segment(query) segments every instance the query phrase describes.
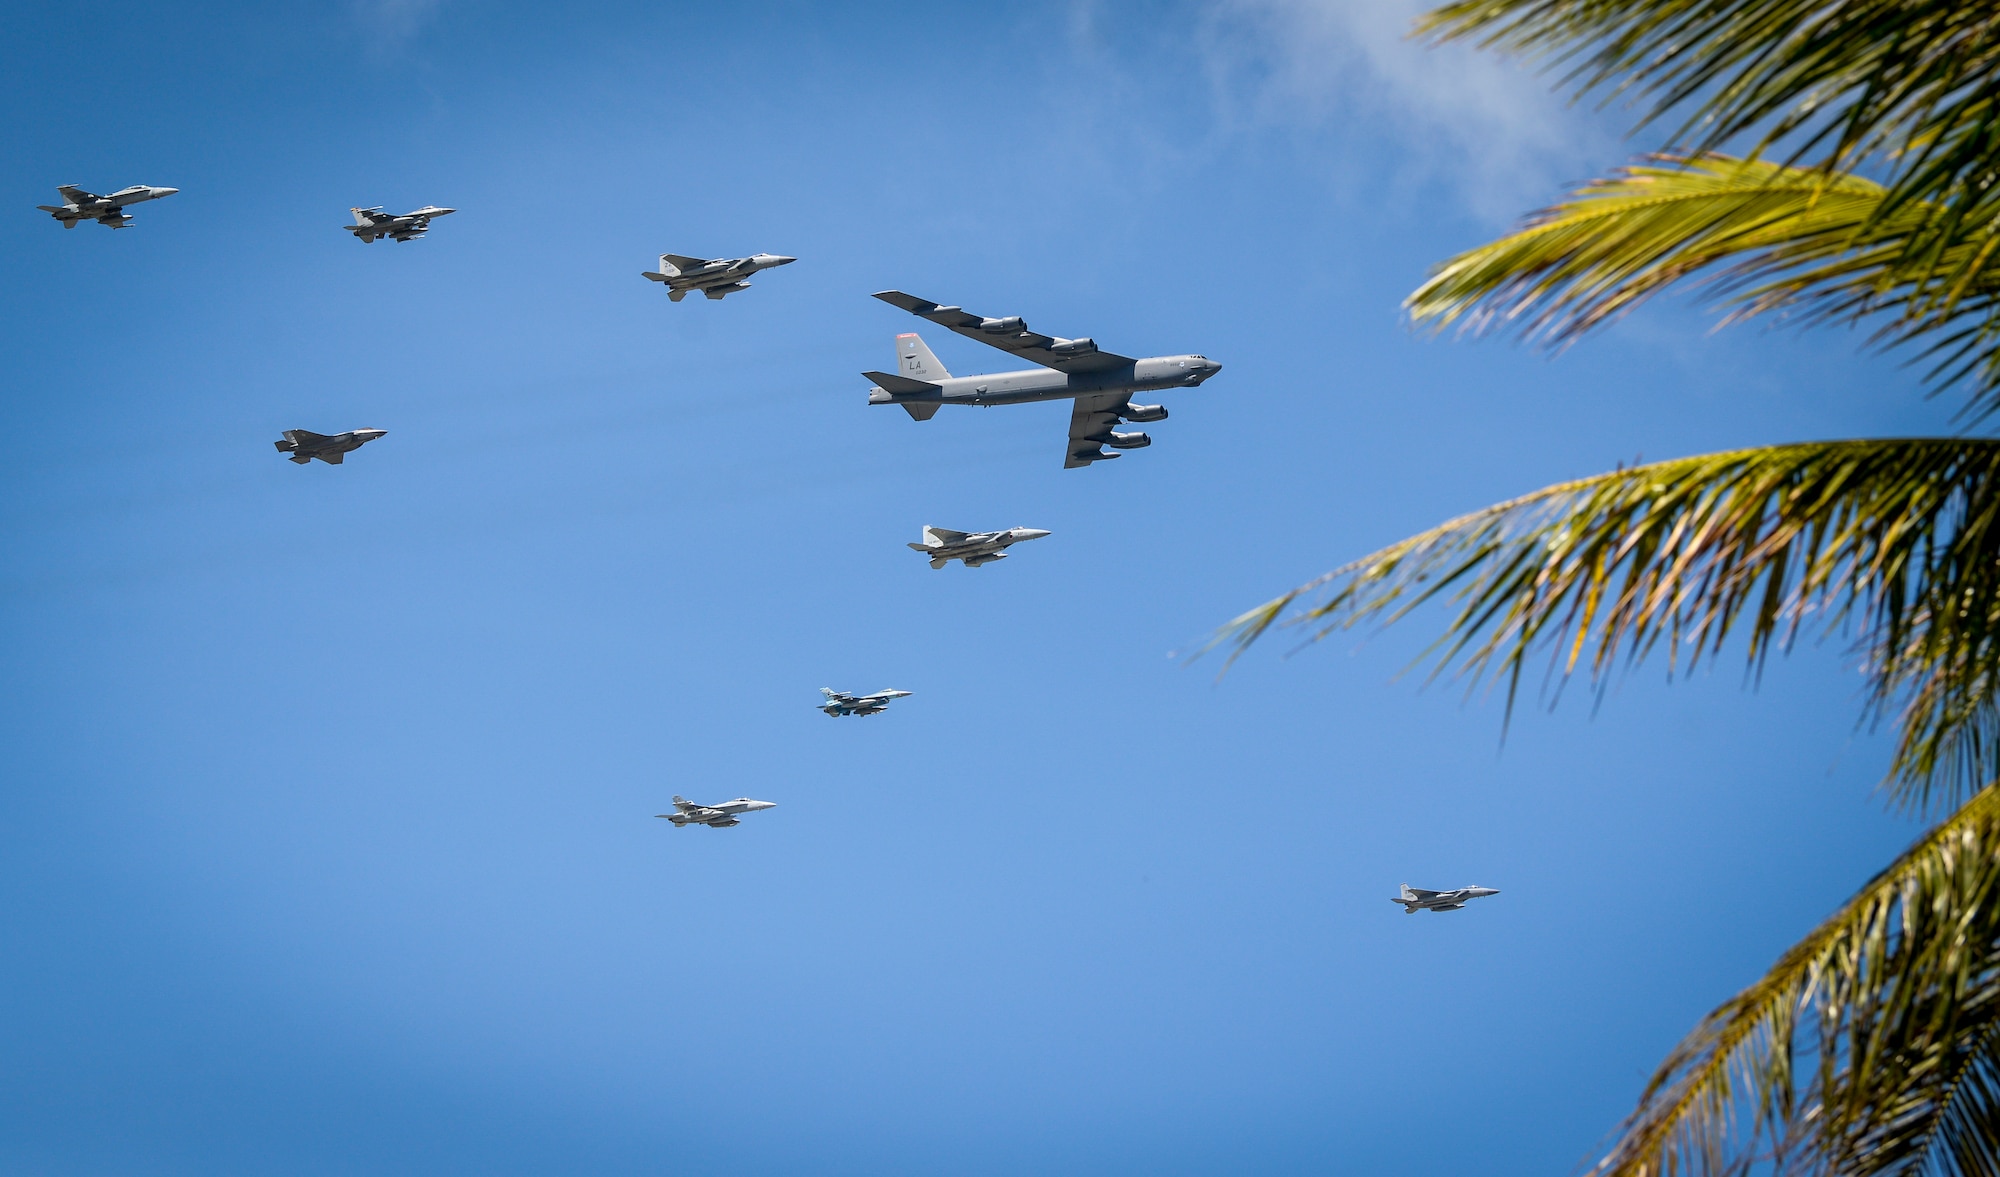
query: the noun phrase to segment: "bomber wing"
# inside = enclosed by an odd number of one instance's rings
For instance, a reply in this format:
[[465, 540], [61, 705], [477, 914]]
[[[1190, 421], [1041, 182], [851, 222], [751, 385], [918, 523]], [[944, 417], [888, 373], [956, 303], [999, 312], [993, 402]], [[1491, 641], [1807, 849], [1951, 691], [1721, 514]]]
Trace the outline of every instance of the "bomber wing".
[[1090, 373], [1134, 364], [1132, 358], [1098, 350], [1091, 339], [1068, 340], [1031, 331], [1019, 317], [988, 318], [968, 313], [958, 306], [944, 306], [898, 291], [878, 292], [874, 297], [943, 326], [959, 334], [1026, 359], [1032, 363], [1067, 373]]
[[1130, 393], [1105, 393], [1075, 398], [1069, 427], [1068, 448], [1064, 468], [1074, 468], [1089, 465], [1094, 461], [1117, 457], [1117, 453], [1106, 453], [1100, 449], [1120, 420], [1120, 413], [1129, 405]]

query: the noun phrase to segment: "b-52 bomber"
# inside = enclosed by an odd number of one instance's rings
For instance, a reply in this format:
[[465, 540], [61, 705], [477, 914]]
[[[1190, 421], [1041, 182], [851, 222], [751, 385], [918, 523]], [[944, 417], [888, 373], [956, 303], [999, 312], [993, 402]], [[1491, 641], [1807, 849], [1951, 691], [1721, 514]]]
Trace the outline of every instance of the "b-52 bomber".
[[1467, 900], [1499, 894], [1497, 889], [1473, 886], [1444, 891], [1435, 891], [1411, 888], [1406, 884], [1402, 884], [1399, 896], [1392, 898], [1392, 902], [1403, 904], [1406, 914], [1413, 914], [1419, 910], [1440, 911], [1456, 910], [1464, 907]]
[[677, 303], [691, 292], [699, 292], [711, 300], [719, 300], [734, 292], [748, 288], [752, 284], [743, 280], [755, 272], [795, 262], [795, 257], [763, 253], [741, 258], [708, 260], [670, 253], [659, 255], [659, 271], [642, 271], [643, 277], [666, 285], [670, 301]]
[[1015, 543], [1045, 537], [1052, 533], [1046, 530], [1019, 527], [987, 533], [967, 533], [928, 526], [922, 528], [922, 543], [911, 543], [906, 546], [928, 556], [931, 569], [942, 569], [949, 560], [959, 559], [965, 567], [974, 568], [1006, 558], [1005, 548]]
[[355, 219], [354, 224], [343, 227], [365, 243], [372, 243], [379, 238], [387, 237], [401, 243], [419, 239], [426, 234], [434, 217], [454, 213], [456, 209], [434, 206], [427, 206], [405, 214], [385, 214], [381, 205], [370, 208], [354, 208], [350, 210]]
[[36, 206], [63, 224], [65, 229], [73, 229], [82, 220], [94, 220], [113, 229], [127, 227], [133, 218], [123, 212], [124, 206], [177, 194], [178, 188], [134, 185], [107, 195], [97, 195], [71, 185], [62, 185], [57, 190], [66, 202], [63, 206]]
[[775, 803], [743, 797], [709, 806], [693, 803], [677, 795], [672, 798], [676, 813], [655, 815], [670, 821], [678, 828], [693, 824], [701, 824], [716, 828], [730, 827], [740, 824], [739, 814], [776, 807]]
[[818, 707], [829, 716], [838, 717], [853, 715], [867, 716], [884, 712], [894, 699], [911, 696], [912, 692], [890, 689], [863, 696], [857, 696], [822, 687], [821, 692], [826, 700]]
[[1030, 331], [1020, 317], [989, 318], [971, 314], [956, 306], [942, 306], [899, 291], [882, 291], [874, 297], [978, 341], [1038, 364], [1039, 368], [990, 375], [952, 377], [916, 333], [897, 336], [898, 373], [864, 372], [877, 386], [870, 389], [869, 404], [899, 404], [917, 421], [929, 420], [942, 404], [991, 405], [1066, 399], [1074, 401], [1064, 468], [1073, 468], [1121, 456], [1116, 451], [1150, 446], [1151, 438], [1143, 432], [1116, 432], [1118, 422], [1156, 422], [1168, 418], [1166, 407], [1131, 403], [1133, 393], [1197, 386], [1218, 372], [1222, 365], [1196, 353], [1136, 359], [1101, 350], [1090, 338], [1065, 339]]
[[274, 443], [278, 451], [288, 454], [290, 461], [303, 465], [315, 458], [329, 464], [343, 464], [345, 454], [386, 434], [386, 429], [358, 429], [335, 435], [322, 435], [306, 430], [287, 430], [282, 432], [282, 439]]

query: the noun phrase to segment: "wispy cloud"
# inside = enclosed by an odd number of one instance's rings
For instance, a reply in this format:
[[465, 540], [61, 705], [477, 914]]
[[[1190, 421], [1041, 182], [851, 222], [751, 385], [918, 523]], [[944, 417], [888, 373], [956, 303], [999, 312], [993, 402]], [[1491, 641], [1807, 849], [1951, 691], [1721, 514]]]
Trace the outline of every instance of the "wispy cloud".
[[1462, 45], [1428, 46], [1408, 38], [1414, 19], [1430, 5], [1410, 0], [1222, 0], [1206, 10], [1205, 56], [1225, 117], [1248, 122], [1347, 122], [1400, 144], [1406, 181], [1449, 182], [1457, 188], [1470, 211], [1486, 219], [1507, 220], [1554, 197], [1562, 183], [1605, 169], [1621, 156], [1613, 129], [1552, 90], [1550, 79], [1522, 63]]
[[448, 0], [349, 0], [350, 10], [365, 34], [378, 50], [400, 47], [415, 37], [445, 4]]

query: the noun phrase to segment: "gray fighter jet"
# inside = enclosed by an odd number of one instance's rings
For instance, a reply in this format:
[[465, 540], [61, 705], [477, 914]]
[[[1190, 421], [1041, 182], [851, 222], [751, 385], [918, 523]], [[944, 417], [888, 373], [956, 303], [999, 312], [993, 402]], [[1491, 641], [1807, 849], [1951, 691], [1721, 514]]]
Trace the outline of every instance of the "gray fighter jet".
[[456, 209], [434, 206], [427, 206], [405, 214], [385, 214], [382, 205], [371, 208], [354, 208], [350, 210], [355, 219], [354, 224], [343, 227], [365, 243], [372, 243], [379, 238], [388, 237], [400, 243], [414, 240], [425, 236], [434, 217], [454, 213]]
[[1419, 910], [1440, 911], [1462, 909], [1467, 900], [1499, 894], [1497, 889], [1471, 886], [1445, 891], [1435, 891], [1412, 888], [1402, 883], [1400, 896], [1392, 898], [1392, 902], [1403, 904], [1406, 914], [1413, 914]]
[[963, 335], [1038, 364], [1040, 368], [982, 376], [952, 377], [915, 333], [897, 336], [898, 373], [865, 372], [878, 385], [870, 390], [869, 404], [900, 404], [917, 421], [929, 420], [942, 404], [991, 405], [1072, 398], [1073, 402], [1065, 469], [1121, 456], [1099, 448], [1134, 449], [1151, 445], [1147, 433], [1114, 431], [1119, 422], [1155, 422], [1169, 417], [1165, 406], [1132, 404], [1133, 393], [1198, 386], [1221, 369], [1220, 364], [1195, 354], [1134, 359], [1101, 350], [1090, 338], [1066, 339], [1031, 332], [1019, 317], [989, 318], [971, 314], [956, 306], [943, 306], [895, 290], [873, 296]]
[[942, 569], [949, 560], [958, 559], [969, 569], [1006, 558], [1005, 548], [1015, 543], [1049, 536], [1051, 531], [1019, 527], [987, 533], [968, 533], [927, 526], [922, 527], [922, 543], [912, 543], [907, 546], [928, 556], [931, 568]]
[[287, 430], [282, 432], [282, 439], [274, 443], [278, 451], [288, 454], [291, 461], [303, 465], [316, 458], [329, 464], [343, 464], [345, 454], [386, 434], [386, 429], [358, 429], [335, 435], [322, 435], [306, 430]]
[[643, 277], [666, 285], [670, 301], [678, 303], [691, 292], [700, 292], [711, 300], [719, 300], [752, 284], [742, 279], [762, 270], [788, 264], [798, 259], [788, 256], [760, 253], [743, 258], [706, 260], [682, 255], [662, 254], [659, 259], [659, 272], [643, 271]]
[[178, 188], [135, 185], [107, 195], [100, 196], [70, 185], [62, 185], [57, 189], [66, 202], [64, 206], [36, 206], [49, 213], [67, 229], [73, 229], [81, 220], [94, 220], [113, 229], [127, 227], [133, 219], [121, 210], [128, 205], [177, 194]]
[[670, 821], [678, 828], [693, 824], [701, 824], [716, 828], [730, 827], [740, 824], [738, 815], [775, 807], [775, 803], [746, 798], [739, 798], [710, 806], [693, 803], [677, 795], [672, 798], [676, 813], [655, 815]]
[[818, 707], [829, 716], [838, 717], [852, 715], [873, 715], [885, 711], [894, 699], [911, 696], [912, 692], [890, 689], [863, 696], [847, 694], [823, 687], [821, 691], [826, 701]]

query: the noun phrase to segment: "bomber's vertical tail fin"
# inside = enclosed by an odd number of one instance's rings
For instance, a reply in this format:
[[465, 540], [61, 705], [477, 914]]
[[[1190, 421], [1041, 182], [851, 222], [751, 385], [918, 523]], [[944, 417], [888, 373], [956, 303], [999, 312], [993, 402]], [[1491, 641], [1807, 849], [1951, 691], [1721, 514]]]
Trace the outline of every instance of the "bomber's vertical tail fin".
[[913, 333], [898, 334], [896, 342], [898, 361], [898, 373], [903, 377], [932, 383], [951, 378], [949, 373], [919, 336]]

